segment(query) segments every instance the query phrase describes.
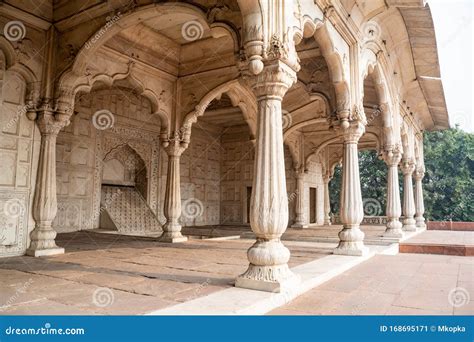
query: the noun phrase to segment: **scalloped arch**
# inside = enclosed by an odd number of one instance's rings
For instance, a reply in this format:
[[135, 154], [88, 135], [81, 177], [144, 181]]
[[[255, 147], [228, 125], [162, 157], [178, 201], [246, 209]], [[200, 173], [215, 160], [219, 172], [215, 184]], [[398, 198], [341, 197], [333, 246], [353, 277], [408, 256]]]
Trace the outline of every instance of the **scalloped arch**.
[[302, 31], [295, 27], [294, 32], [294, 39], [296, 43], [299, 43], [303, 37], [308, 37], [313, 36], [319, 47], [324, 58], [325, 58], [334, 88], [336, 95], [336, 108], [337, 112], [350, 111], [350, 100], [349, 83], [345, 74], [343, 60], [336, 48], [328, 29], [327, 24], [319, 19], [312, 19], [306, 15], [303, 18]]
[[225, 93], [228, 95], [231, 100], [233, 106], [239, 106], [241, 109], [245, 119], [249, 126], [252, 136], [256, 136], [256, 122], [255, 118], [257, 112], [256, 99], [252, 92], [244, 86], [236, 79], [224, 83], [216, 87], [204, 95], [196, 106], [194, 110], [187, 114], [184, 119], [182, 125], [185, 130], [185, 140], [189, 141], [191, 132], [191, 128], [200, 116], [204, 115], [205, 110], [212, 101]]

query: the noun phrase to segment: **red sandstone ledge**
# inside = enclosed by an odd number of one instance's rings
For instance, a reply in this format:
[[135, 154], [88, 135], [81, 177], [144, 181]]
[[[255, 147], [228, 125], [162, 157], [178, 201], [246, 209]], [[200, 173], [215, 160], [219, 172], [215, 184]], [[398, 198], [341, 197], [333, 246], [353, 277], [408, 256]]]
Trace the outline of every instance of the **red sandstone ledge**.
[[454, 255], [457, 256], [474, 256], [474, 246], [462, 245], [448, 245], [432, 244], [410, 243], [403, 243], [399, 245], [399, 249], [400, 253], [406, 253], [429, 254]]
[[430, 230], [443, 230], [464, 231], [474, 231], [474, 222], [460, 222], [454, 221], [456, 222], [450, 221], [428, 221], [427, 224], [427, 229]]

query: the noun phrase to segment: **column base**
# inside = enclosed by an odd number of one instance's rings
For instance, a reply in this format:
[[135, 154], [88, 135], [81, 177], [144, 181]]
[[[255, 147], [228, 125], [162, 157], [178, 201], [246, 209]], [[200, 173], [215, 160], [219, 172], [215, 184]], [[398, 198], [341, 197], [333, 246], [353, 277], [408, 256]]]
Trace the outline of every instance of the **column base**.
[[164, 232], [158, 239], [159, 242], [172, 243], [177, 243], [184, 242], [188, 241], [188, 237], [182, 235], [180, 232], [176, 233], [170, 233]]
[[417, 218], [415, 218], [416, 222], [415, 226], [419, 229], [422, 230], [422, 229], [426, 229], [426, 225], [425, 220], [423, 217], [419, 219]]
[[400, 239], [403, 238], [404, 234], [402, 228], [402, 223], [397, 219], [399, 218], [391, 218], [387, 223], [387, 227], [384, 233], [383, 232], [383, 237], [392, 238], [396, 238]]
[[340, 241], [338, 247], [334, 249], [333, 254], [339, 255], [360, 256], [364, 256], [369, 253], [369, 249], [365, 246], [363, 242], [364, 238], [364, 234], [358, 226], [348, 228], [344, 227], [339, 233]]
[[402, 228], [403, 231], [410, 232], [416, 232], [417, 230], [417, 228], [415, 224], [404, 224]]
[[363, 242], [340, 242], [338, 247], [337, 248], [333, 250], [333, 254], [337, 255], [356, 256], [365, 256], [369, 254], [369, 248], [365, 246], [364, 246]]
[[237, 277], [235, 283], [235, 287], [243, 288], [261, 291], [279, 293], [294, 290], [301, 281], [300, 276], [295, 274], [289, 269], [287, 264], [276, 266], [258, 266], [250, 264], [248, 270], [243, 274]]
[[413, 218], [409, 219], [405, 219], [403, 223], [403, 228], [402, 226], [403, 231], [413, 232], [417, 231], [416, 222]]
[[395, 238], [400, 239], [404, 237], [404, 234], [402, 230], [400, 229], [391, 229], [387, 228], [383, 234], [383, 237], [391, 238]]
[[296, 223], [295, 223], [290, 227], [295, 228], [301, 229], [308, 228], [309, 226], [308, 224]]
[[52, 247], [54, 248], [40, 249], [29, 249], [26, 251], [26, 255], [29, 256], [38, 257], [56, 255], [65, 253], [65, 249], [61, 247]]

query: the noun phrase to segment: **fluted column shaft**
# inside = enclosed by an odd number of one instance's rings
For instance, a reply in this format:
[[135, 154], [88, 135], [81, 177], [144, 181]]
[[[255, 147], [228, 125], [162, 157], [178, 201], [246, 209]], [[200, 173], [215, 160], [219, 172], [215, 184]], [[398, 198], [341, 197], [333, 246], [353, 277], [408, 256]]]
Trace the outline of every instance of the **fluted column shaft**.
[[52, 223], [55, 218], [57, 213], [56, 160], [56, 138], [61, 129], [68, 124], [69, 120], [59, 116], [55, 116], [52, 110], [44, 110], [39, 115], [37, 122], [41, 135], [40, 151], [32, 214], [36, 224], [34, 230], [30, 233], [31, 242], [26, 254], [37, 257], [64, 253], [64, 249], [57, 246], [55, 242], [55, 238], [57, 234], [52, 227]]
[[297, 183], [296, 199], [295, 212], [296, 216], [295, 223], [291, 227], [298, 228], [307, 228], [308, 226], [305, 217], [304, 193], [304, 171], [297, 171], [296, 176]]
[[425, 211], [424, 204], [423, 191], [422, 184], [422, 180], [424, 176], [424, 169], [417, 169], [414, 174], [415, 182], [415, 215], [416, 227], [423, 229], [426, 228], [425, 219], [423, 215]]
[[386, 229], [383, 236], [390, 237], [399, 238], [403, 237], [402, 225], [399, 220], [401, 213], [401, 204], [399, 188], [398, 168], [401, 158], [401, 153], [397, 150], [393, 151], [388, 151], [383, 155], [388, 168], [387, 191], [386, 211], [387, 219]]
[[186, 241], [188, 239], [181, 234], [181, 225], [179, 221], [181, 214], [181, 200], [180, 177], [180, 156], [188, 145], [183, 143], [176, 137], [167, 141], [163, 144], [164, 148], [168, 155], [168, 161], [166, 185], [164, 203], [164, 215], [166, 219], [166, 223], [163, 227], [163, 232], [159, 239], [160, 242], [169, 242], [173, 243]]
[[344, 144], [343, 163], [342, 186], [340, 208], [340, 217], [343, 225], [343, 229], [339, 234], [340, 241], [338, 247], [334, 250], [334, 254], [351, 255], [365, 255], [368, 251], [363, 242], [364, 234], [360, 229], [360, 224], [363, 220], [364, 214], [360, 182], [358, 154], [358, 142], [365, 130], [364, 124], [356, 121], [343, 131]]
[[326, 175], [323, 179], [324, 183], [324, 225], [331, 225], [331, 221], [330, 210], [331, 210], [330, 205], [329, 184], [330, 180], [331, 182], [332, 177]]
[[403, 224], [403, 230], [408, 231], [416, 231], [416, 222], [414, 218], [415, 212], [415, 207], [413, 189], [412, 175], [415, 169], [415, 166], [413, 162], [409, 160], [403, 160], [401, 166], [404, 178], [403, 199], [403, 213], [404, 217]]
[[287, 264], [290, 257], [290, 252], [282, 243], [280, 238], [287, 228], [288, 222], [288, 199], [286, 189], [285, 167], [284, 163], [281, 101], [288, 88], [296, 81], [296, 73], [283, 63], [275, 62], [270, 65], [266, 65], [263, 71], [257, 76], [251, 76], [248, 80], [255, 94], [258, 102], [256, 145], [254, 175], [250, 211], [250, 225], [257, 238], [255, 244], [248, 250], [247, 255], [250, 263], [247, 271], [236, 279], [235, 286], [273, 292], [279, 292], [293, 286], [298, 281], [298, 277], [291, 272]]

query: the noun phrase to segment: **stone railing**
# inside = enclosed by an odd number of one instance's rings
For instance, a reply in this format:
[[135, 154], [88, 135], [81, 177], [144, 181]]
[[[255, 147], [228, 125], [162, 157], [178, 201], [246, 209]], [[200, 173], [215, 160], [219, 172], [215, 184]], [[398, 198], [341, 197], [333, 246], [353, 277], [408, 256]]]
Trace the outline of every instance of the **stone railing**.
[[[387, 221], [387, 217], [385, 216], [365, 216], [361, 224], [364, 225], [386, 225]], [[341, 222], [339, 216], [333, 215], [332, 218], [331, 222], [335, 224], [341, 224]]]

